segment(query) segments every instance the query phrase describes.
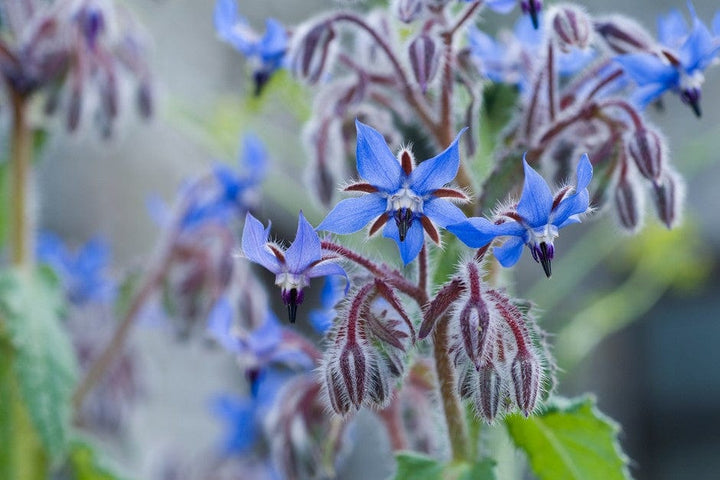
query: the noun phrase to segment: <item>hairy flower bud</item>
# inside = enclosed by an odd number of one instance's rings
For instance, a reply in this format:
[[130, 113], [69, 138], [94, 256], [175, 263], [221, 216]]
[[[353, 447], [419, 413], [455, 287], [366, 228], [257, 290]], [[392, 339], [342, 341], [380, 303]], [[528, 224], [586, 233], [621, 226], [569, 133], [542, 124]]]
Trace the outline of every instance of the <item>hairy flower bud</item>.
[[335, 37], [335, 32], [330, 23], [326, 22], [321, 22], [313, 27], [303, 35], [300, 38], [298, 43], [294, 49], [293, 62], [294, 70], [298, 76], [306, 81], [310, 84], [314, 84], [318, 82], [326, 68], [330, 54], [330, 49], [332, 42]]
[[555, 38], [560, 49], [565, 52], [569, 52], [574, 47], [582, 49], [587, 48], [590, 42], [592, 30], [591, 18], [581, 9], [573, 5], [563, 5], [553, 10], [552, 21], [552, 30]]
[[642, 176], [650, 180], [654, 181], [658, 180], [662, 172], [667, 155], [665, 142], [657, 130], [652, 129], [641, 128], [630, 134], [626, 144], [628, 154], [633, 160], [638, 170]]
[[152, 90], [149, 81], [145, 80], [138, 85], [136, 96], [136, 101], [138, 109], [143, 118], [150, 118], [153, 113], [153, 99]]
[[423, 0], [396, 0], [394, 6], [395, 11], [399, 20], [404, 23], [411, 23], [420, 17], [423, 7]]
[[595, 21], [594, 25], [596, 33], [603, 39], [610, 50], [617, 54], [622, 54], [640, 52], [650, 52], [655, 42], [652, 36], [638, 23], [626, 17], [618, 15], [614, 15]]
[[488, 423], [492, 423], [496, 417], [498, 413], [500, 402], [503, 397], [503, 393], [502, 389], [503, 381], [499, 372], [491, 362], [485, 362], [477, 371], [478, 386], [474, 397], [475, 407], [478, 414]]
[[684, 185], [680, 177], [673, 171], [666, 171], [653, 185], [653, 193], [652, 197], [657, 211], [658, 216], [668, 229], [671, 229], [679, 223], [681, 215], [681, 207], [684, 196]]
[[439, 57], [434, 39], [430, 35], [423, 33], [414, 39], [409, 46], [409, 58], [413, 73], [423, 92], [427, 91], [427, 86], [433, 79], [438, 69], [439, 61]]
[[526, 417], [530, 415], [535, 408], [538, 396], [541, 386], [541, 371], [540, 364], [537, 357], [528, 349], [519, 351], [511, 366], [511, 371], [514, 399], [515, 403], [521, 411]]
[[66, 119], [66, 127], [69, 132], [75, 132], [79, 126], [82, 107], [82, 93], [79, 87], [72, 89], [69, 102]]
[[615, 209], [621, 226], [630, 232], [635, 232], [641, 224], [642, 218], [642, 204], [643, 196], [639, 189], [638, 185], [627, 175], [622, 175], [616, 187], [614, 200], [615, 204]]

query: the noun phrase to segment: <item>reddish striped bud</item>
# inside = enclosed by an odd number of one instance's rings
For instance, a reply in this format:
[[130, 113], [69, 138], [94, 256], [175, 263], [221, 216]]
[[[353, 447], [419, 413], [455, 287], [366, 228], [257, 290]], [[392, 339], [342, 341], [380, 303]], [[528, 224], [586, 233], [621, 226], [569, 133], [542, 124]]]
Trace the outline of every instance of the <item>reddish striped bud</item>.
[[409, 46], [409, 58], [413, 73], [423, 92], [427, 91], [427, 86], [433, 79], [438, 69], [439, 61], [439, 57], [434, 39], [429, 35], [423, 33], [414, 39]]
[[558, 46], [562, 51], [566, 52], [570, 51], [573, 47], [584, 49], [588, 47], [591, 39], [592, 27], [590, 18], [583, 10], [573, 5], [564, 5], [554, 9], [552, 19], [552, 30]]
[[637, 184], [628, 175], [623, 175], [618, 182], [615, 192], [614, 203], [615, 201], [615, 208], [620, 225], [629, 232], [636, 232], [642, 221], [642, 201], [644, 197]]
[[536, 356], [529, 350], [520, 350], [513, 362], [511, 368], [511, 373], [513, 388], [514, 400], [516, 405], [526, 417], [532, 413], [536, 406], [537, 399], [541, 388], [541, 371], [540, 364]]
[[681, 216], [681, 207], [684, 196], [684, 184], [678, 175], [672, 171], [666, 171], [658, 181], [653, 184], [653, 193], [652, 197], [657, 211], [658, 216], [668, 229], [671, 229], [679, 223]]
[[640, 128], [633, 133], [627, 141], [627, 149], [628, 155], [632, 158], [640, 173], [644, 177], [650, 180], [655, 181], [659, 179], [667, 156], [665, 142], [657, 130], [653, 129]]
[[411, 23], [420, 17], [423, 7], [423, 0], [395, 0], [394, 9], [399, 20], [404, 23]]
[[487, 423], [492, 423], [495, 419], [498, 413], [501, 399], [503, 398], [503, 381], [499, 372], [491, 362], [487, 362], [482, 365], [478, 371], [478, 385], [474, 399], [476, 411]]
[[330, 54], [330, 49], [335, 36], [335, 32], [330, 23], [322, 22], [313, 27], [302, 36], [294, 50], [293, 61], [294, 70], [298, 76], [310, 84], [314, 84], [318, 82], [326, 68]]

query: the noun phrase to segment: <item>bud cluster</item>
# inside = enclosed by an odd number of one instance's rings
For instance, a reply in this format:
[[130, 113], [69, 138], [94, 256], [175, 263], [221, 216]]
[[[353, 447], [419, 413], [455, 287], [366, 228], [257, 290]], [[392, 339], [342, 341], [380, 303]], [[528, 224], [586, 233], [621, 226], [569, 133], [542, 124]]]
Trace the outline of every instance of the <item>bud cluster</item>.
[[400, 300], [389, 285], [377, 278], [373, 283], [367, 283], [349, 296], [346, 307], [340, 314], [338, 321], [329, 335], [329, 347], [323, 360], [322, 371], [329, 404], [337, 414], [348, 414], [352, 408], [358, 409], [362, 406], [385, 407], [392, 397], [392, 381], [404, 375], [404, 356], [408, 342], [415, 343], [415, 330]]

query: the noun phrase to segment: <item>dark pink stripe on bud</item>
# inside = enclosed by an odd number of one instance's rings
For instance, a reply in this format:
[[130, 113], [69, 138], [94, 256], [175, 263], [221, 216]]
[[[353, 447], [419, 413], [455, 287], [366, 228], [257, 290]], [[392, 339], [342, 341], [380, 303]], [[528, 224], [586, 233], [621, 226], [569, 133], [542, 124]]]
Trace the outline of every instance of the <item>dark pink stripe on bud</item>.
[[461, 280], [457, 279], [453, 279], [439, 290], [432, 302], [425, 308], [423, 316], [423, 321], [420, 328], [419, 335], [420, 340], [427, 337], [432, 331], [436, 322], [445, 312], [459, 297], [465, 289], [465, 286]]
[[630, 137], [627, 144], [627, 150], [629, 155], [633, 160], [642, 176], [653, 181], [657, 180], [661, 175], [664, 162], [665, 152], [664, 140], [660, 136], [658, 132], [653, 129], [640, 128], [633, 133]]
[[490, 363], [484, 363], [478, 371], [478, 383], [477, 392], [475, 398], [475, 407], [478, 413], [487, 423], [492, 423], [497, 415], [500, 403], [502, 390], [502, 380], [496, 368]]
[[540, 387], [540, 366], [536, 357], [532, 353], [528, 352], [524, 354], [519, 353], [513, 362], [511, 369], [512, 380], [513, 384], [516, 404], [521, 411], [526, 417], [530, 415], [535, 407]]
[[434, 77], [437, 71], [439, 62], [439, 58], [434, 40], [429, 34], [421, 34], [412, 41], [409, 48], [409, 58], [413, 73], [423, 92], [427, 91], [427, 87]]

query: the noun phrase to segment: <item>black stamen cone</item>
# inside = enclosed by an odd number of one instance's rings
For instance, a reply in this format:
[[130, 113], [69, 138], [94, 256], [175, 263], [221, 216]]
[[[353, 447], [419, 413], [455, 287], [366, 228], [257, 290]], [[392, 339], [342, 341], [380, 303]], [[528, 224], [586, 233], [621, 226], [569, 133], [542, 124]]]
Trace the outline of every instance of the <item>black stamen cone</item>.
[[264, 70], [260, 70], [255, 72], [253, 76], [255, 85], [254, 94], [257, 98], [261, 95], [265, 86], [268, 82], [270, 78], [270, 73]]
[[548, 253], [547, 243], [541, 241], [540, 246], [540, 250], [539, 259], [547, 278], [550, 278], [552, 273], [551, 264], [551, 259]]
[[401, 242], [405, 240], [408, 231], [412, 223], [413, 218], [413, 214], [411, 210], [406, 208], [401, 208], [395, 212], [394, 217], [399, 233], [399, 238]]
[[694, 99], [688, 102], [690, 106], [698, 119], [702, 117], [702, 111], [700, 105], [700, 103], [698, 99]]
[[538, 13], [539, 13], [536, 7], [536, 3], [535, 0], [530, 0], [528, 3], [529, 8], [529, 12], [533, 26], [536, 30], [539, 28], [539, 22]]
[[289, 299], [287, 303], [288, 314], [290, 323], [295, 323], [296, 319], [298, 303], [298, 290], [294, 288], [289, 291]]

